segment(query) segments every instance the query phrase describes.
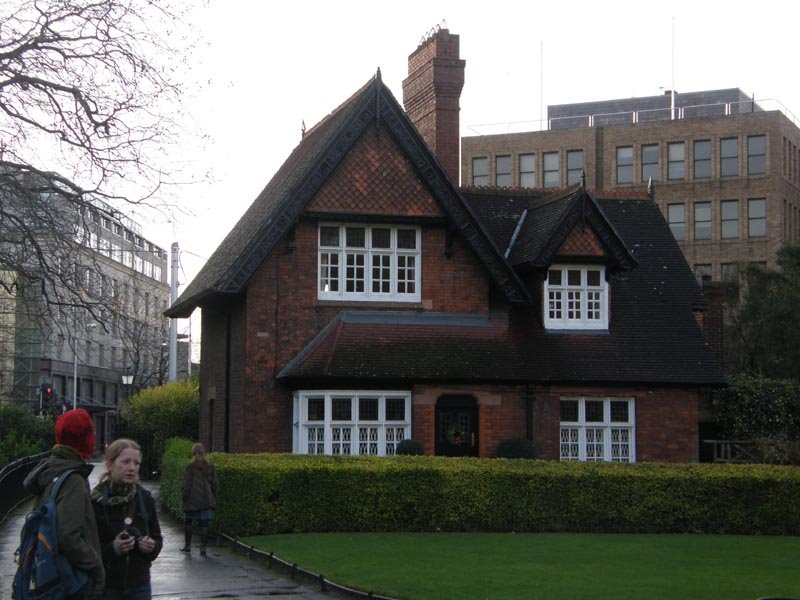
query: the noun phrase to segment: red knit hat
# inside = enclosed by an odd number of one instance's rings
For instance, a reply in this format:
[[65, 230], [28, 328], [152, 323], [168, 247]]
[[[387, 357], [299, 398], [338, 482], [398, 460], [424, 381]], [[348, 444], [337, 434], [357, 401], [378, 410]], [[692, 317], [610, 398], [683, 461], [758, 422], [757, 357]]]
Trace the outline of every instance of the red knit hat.
[[81, 456], [85, 458], [91, 458], [94, 448], [96, 436], [92, 419], [86, 410], [82, 409], [70, 410], [60, 415], [55, 422], [55, 438], [57, 444], [66, 445], [78, 451]]

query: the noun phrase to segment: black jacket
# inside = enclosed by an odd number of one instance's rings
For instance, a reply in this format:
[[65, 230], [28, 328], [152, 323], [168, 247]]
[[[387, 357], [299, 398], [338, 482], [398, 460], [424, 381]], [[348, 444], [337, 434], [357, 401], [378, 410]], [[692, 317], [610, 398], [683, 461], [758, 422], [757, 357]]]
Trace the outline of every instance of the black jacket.
[[197, 462], [193, 460], [185, 469], [182, 484], [182, 508], [183, 512], [201, 511], [215, 508], [215, 501], [218, 490], [218, 485], [215, 467], [209, 462]]
[[[93, 503], [102, 551], [103, 561], [106, 571], [106, 589], [122, 590], [143, 585], [150, 581], [150, 567], [161, 551], [163, 544], [155, 503], [150, 492], [138, 485], [137, 494], [141, 494], [147, 516], [147, 522], [141, 513], [138, 499], [135, 497], [125, 504], [106, 506], [98, 502]], [[156, 545], [152, 553], [146, 554], [139, 551], [138, 545], [126, 555], [117, 555], [113, 547], [113, 540], [125, 528], [124, 519], [129, 516], [133, 519], [132, 526], [139, 530], [143, 536], [148, 535], [155, 540]]]

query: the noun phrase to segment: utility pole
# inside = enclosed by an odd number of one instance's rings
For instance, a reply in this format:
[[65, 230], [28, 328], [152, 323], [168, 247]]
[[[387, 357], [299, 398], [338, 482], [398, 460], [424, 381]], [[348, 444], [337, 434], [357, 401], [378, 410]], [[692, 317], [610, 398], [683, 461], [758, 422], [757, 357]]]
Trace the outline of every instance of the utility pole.
[[[177, 319], [170, 318], [169, 341], [168, 381], [177, 381]], [[173, 242], [171, 246], [171, 279], [170, 284], [171, 288], [170, 301], [170, 305], [173, 305], [177, 299], [179, 264], [179, 243]]]

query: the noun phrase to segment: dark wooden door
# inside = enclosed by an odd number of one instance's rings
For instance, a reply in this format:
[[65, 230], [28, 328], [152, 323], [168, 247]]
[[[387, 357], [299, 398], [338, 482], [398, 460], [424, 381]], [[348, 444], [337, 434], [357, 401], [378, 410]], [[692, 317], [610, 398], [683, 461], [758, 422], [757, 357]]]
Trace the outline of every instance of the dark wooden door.
[[478, 417], [477, 404], [474, 398], [467, 396], [447, 396], [439, 398], [436, 407], [436, 439], [435, 454], [442, 456], [478, 456]]

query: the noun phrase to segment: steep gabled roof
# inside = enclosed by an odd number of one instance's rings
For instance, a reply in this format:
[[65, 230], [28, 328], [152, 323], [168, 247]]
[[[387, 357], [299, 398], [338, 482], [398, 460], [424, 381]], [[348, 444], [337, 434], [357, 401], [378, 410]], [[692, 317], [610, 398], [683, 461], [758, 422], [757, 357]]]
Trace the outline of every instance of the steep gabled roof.
[[326, 118], [310, 130], [239, 221], [229, 233], [199, 273], [165, 314], [171, 317], [186, 317], [198, 306], [216, 297], [241, 293], [250, 277], [279, 241], [297, 221], [306, 206], [355, 143], [366, 128], [373, 124], [385, 126], [408, 157], [420, 178], [427, 186], [459, 234], [463, 236], [507, 298], [513, 302], [528, 302], [529, 298], [520, 280], [481, 225], [390, 91], [383, 83], [379, 73]]
[[[401, 317], [379, 312], [342, 312], [282, 370], [278, 378], [297, 386], [311, 381], [330, 386], [355, 379], [398, 383], [425, 381], [644, 384], [683, 385], [721, 385], [726, 379], [715, 354], [709, 347], [690, 309], [703, 305], [702, 293], [658, 206], [645, 195], [622, 197], [617, 194], [591, 193], [595, 202], [629, 255], [638, 262], [635, 268], [618, 273], [609, 286], [612, 312], [608, 331], [551, 332], [539, 326], [519, 330], [477, 315], [439, 315], [432, 313], [407, 313]], [[499, 214], [508, 222], [495, 229], [497, 246], [512, 238], [511, 217], [528, 210], [517, 195], [506, 192], [475, 197], [470, 191], [469, 200], [480, 204], [475, 213], [484, 216]], [[563, 202], [571, 193], [554, 198], [555, 203]], [[549, 208], [563, 217], [569, 210]]]
[[525, 265], [535, 268], [545, 268], [552, 264], [571, 232], [578, 226], [582, 228], [591, 228], [601, 243], [609, 264], [611, 273], [630, 270], [636, 265], [636, 261], [627, 249], [622, 239], [599, 205], [586, 189], [579, 184], [553, 196], [533, 201], [529, 207], [527, 216], [511, 249], [509, 260], [514, 266]]

